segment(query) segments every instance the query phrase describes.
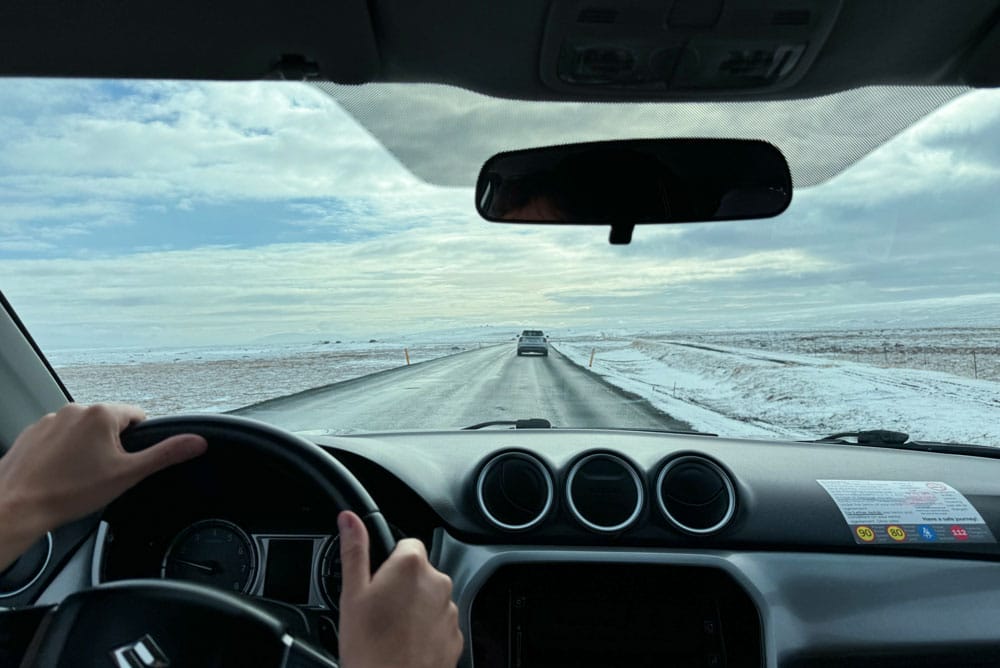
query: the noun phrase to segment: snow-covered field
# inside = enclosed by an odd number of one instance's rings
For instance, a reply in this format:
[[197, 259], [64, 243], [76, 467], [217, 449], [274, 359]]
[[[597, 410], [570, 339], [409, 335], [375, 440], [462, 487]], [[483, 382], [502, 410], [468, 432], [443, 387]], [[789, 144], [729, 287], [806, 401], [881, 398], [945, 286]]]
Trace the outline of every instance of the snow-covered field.
[[670, 336], [651, 334], [571, 337], [557, 343], [559, 350], [585, 367], [594, 351], [593, 370], [611, 383], [650, 400], [656, 407], [703, 430], [729, 436], [814, 438], [840, 431], [881, 428], [905, 431], [915, 439], [1000, 444], [1000, 329], [879, 330], [864, 332], [721, 332], [687, 333]]
[[377, 341], [371, 342], [323, 342], [300, 344], [164, 349], [124, 349], [56, 351], [47, 356], [76, 401], [87, 403], [106, 401], [132, 403], [142, 406], [151, 416], [190, 412], [223, 412], [265, 400], [405, 365], [407, 352], [413, 364], [496, 342], [495, 336], [450, 339]]

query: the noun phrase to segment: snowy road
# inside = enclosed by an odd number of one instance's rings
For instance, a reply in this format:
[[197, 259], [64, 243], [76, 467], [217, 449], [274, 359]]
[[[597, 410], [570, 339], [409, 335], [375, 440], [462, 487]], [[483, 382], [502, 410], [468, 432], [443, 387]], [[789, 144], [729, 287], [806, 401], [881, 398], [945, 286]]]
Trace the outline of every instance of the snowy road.
[[548, 419], [556, 427], [623, 427], [679, 430], [691, 427], [659, 411], [646, 401], [626, 393], [576, 365], [552, 348], [549, 356], [516, 356], [513, 343], [474, 350], [406, 367], [398, 368], [271, 400], [233, 411], [237, 414], [266, 421], [293, 431], [330, 429], [343, 433], [383, 430], [457, 428], [485, 421], [536, 417]]

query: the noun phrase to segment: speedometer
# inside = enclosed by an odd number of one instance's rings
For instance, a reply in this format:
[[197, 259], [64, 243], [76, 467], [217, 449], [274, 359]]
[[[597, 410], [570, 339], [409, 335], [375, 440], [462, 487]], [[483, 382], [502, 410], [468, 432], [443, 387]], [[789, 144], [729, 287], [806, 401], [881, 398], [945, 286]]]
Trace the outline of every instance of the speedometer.
[[168, 547], [161, 566], [161, 576], [166, 579], [179, 579], [247, 594], [252, 586], [257, 568], [257, 554], [253, 543], [247, 534], [235, 524], [221, 519], [210, 519], [194, 523], [179, 533]]

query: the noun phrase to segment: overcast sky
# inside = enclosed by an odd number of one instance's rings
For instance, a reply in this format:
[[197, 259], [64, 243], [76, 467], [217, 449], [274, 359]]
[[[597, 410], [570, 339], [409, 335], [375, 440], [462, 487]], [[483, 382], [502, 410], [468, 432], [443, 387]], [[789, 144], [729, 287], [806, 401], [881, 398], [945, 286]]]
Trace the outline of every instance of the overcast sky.
[[[286, 333], [319, 338], [355, 338], [486, 324], [518, 327], [648, 329], [982, 324], [1000, 326], [1000, 235], [995, 197], [1000, 187], [1000, 92], [976, 92], [959, 97], [822, 185], [797, 190], [790, 210], [774, 220], [639, 228], [631, 247], [610, 247], [606, 228], [558, 228], [488, 224], [474, 213], [471, 188], [430, 186], [414, 177], [329, 96], [310, 86], [289, 84], [120, 83], [11, 80], [0, 82], [0, 285], [44, 348], [138, 345], [234, 344]], [[434, 118], [413, 118], [414, 126], [449, 123], [441, 114]], [[741, 112], [732, 106], [719, 110], [718, 123]]]

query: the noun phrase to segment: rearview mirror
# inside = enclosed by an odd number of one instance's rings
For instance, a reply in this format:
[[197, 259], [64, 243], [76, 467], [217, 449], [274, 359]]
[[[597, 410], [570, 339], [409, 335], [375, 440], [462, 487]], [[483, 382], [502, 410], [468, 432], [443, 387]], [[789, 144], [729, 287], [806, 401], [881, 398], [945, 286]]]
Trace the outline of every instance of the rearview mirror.
[[635, 224], [698, 222], [766, 218], [781, 214], [791, 202], [792, 184], [787, 163], [778, 148], [764, 141], [721, 139], [664, 139], [598, 142], [538, 148], [500, 153], [487, 160], [480, 173], [475, 194], [478, 213], [491, 222], [611, 225], [611, 243], [629, 243]]

